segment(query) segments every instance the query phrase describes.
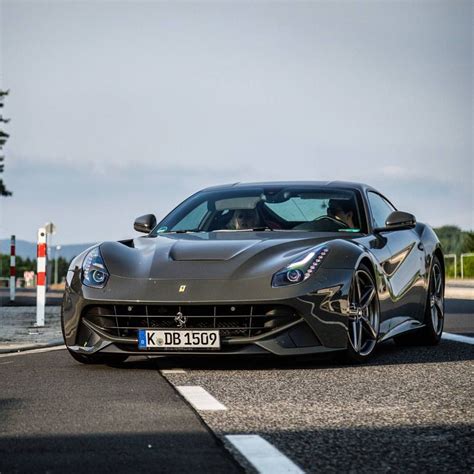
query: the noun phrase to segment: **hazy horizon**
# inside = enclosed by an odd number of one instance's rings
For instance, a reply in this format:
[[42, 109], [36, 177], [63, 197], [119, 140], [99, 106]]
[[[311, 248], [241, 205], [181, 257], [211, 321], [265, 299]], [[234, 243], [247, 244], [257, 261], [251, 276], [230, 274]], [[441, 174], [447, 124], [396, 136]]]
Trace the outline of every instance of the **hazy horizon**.
[[0, 199], [0, 237], [35, 241], [37, 229], [49, 220], [57, 225], [56, 243], [62, 244], [119, 239], [140, 235], [133, 231], [133, 219], [153, 211], [159, 219], [190, 194], [206, 186], [241, 181], [292, 180], [345, 180], [367, 182], [388, 196], [401, 209], [414, 213], [419, 220], [435, 226], [456, 225], [465, 230], [474, 230], [473, 163], [473, 79], [472, 31], [473, 7], [470, 1], [241, 3], [4, 1], [0, 2], [0, 88], [11, 89], [2, 113], [12, 121], [2, 128], [11, 135], [4, 150], [6, 158], [3, 179], [15, 195]]

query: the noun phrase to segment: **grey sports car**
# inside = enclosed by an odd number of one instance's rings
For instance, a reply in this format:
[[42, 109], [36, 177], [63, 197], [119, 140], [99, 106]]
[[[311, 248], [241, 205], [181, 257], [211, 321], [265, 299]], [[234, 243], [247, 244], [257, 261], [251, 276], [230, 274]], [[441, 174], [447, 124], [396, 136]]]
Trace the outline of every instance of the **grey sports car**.
[[115, 242], [105, 242], [89, 249], [74, 259], [69, 268], [62, 309], [62, 325], [65, 342], [71, 355], [82, 363], [118, 363], [133, 355], [268, 354], [287, 356], [329, 353], [342, 354], [348, 361], [363, 361], [371, 355], [379, 342], [392, 338], [399, 344], [438, 344], [443, 329], [444, 311], [444, 261], [440, 243], [430, 226], [415, 221], [414, 215], [398, 211], [387, 198], [370, 186], [344, 182], [266, 182], [262, 183], [223, 185], [202, 190], [188, 198], [158, 223], [153, 213], [137, 218], [133, 227], [146, 236]]

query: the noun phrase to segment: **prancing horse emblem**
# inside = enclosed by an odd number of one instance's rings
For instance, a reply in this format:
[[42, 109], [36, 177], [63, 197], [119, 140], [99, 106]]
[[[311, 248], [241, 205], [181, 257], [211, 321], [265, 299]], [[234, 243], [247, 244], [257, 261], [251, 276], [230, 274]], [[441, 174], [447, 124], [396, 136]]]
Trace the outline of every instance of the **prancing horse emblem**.
[[186, 285], [181, 285], [179, 288], [179, 292], [184, 292], [186, 289]]
[[175, 323], [176, 323], [178, 328], [184, 328], [186, 325], [187, 317], [185, 316], [180, 312], [178, 312], [174, 318]]

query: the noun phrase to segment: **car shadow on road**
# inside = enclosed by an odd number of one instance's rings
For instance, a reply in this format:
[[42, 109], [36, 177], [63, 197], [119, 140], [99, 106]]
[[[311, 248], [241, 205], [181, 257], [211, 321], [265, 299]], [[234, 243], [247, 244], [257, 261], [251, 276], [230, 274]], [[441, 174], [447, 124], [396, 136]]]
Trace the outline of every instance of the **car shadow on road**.
[[239, 473], [244, 471], [214, 437], [207, 434], [192, 432], [184, 428], [178, 432], [160, 430], [158, 424], [156, 432], [51, 434], [5, 434], [0, 437], [0, 473], [31, 473], [35, 472], [68, 473], [150, 473], [183, 473], [187, 472], [200, 473]]
[[[282, 357], [261, 355], [257, 356], [231, 356], [221, 355], [217, 356], [195, 355], [175, 356], [171, 355], [136, 359], [131, 357], [125, 362], [114, 367], [122, 369], [139, 369], [164, 370], [178, 368], [196, 370], [269, 370], [274, 369], [283, 370], [306, 369], [312, 368], [317, 369], [327, 369], [338, 368], [350, 365], [346, 363], [338, 357], [318, 356], [290, 356]], [[391, 341], [381, 344], [370, 360], [363, 365], [367, 366], [444, 363], [474, 360], [474, 346], [458, 342], [442, 340], [438, 346], [399, 347]]]

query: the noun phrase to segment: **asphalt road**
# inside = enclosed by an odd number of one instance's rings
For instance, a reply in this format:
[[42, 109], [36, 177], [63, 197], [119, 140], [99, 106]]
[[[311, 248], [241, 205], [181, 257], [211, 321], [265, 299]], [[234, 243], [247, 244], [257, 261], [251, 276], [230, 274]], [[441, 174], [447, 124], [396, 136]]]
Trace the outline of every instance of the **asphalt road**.
[[456, 299], [446, 299], [445, 304], [445, 322], [444, 331], [469, 335], [474, 335], [474, 300]]
[[125, 473], [130, 472], [240, 472], [240, 468], [230, 454], [161, 375], [154, 364], [146, 360], [131, 362], [118, 369], [105, 366], [84, 366], [74, 361], [64, 350], [45, 353], [18, 355], [0, 358], [0, 470], [1, 474], [17, 472], [46, 472], [50, 473], [97, 472]]
[[174, 385], [199, 385], [229, 409], [222, 412], [201, 412], [203, 419], [220, 437], [232, 433], [254, 433], [262, 436], [307, 472], [361, 472], [474, 472], [474, 446], [473, 371], [474, 346], [443, 340], [438, 347], [420, 347], [398, 348], [392, 343], [382, 344], [372, 363], [360, 366], [340, 366], [329, 362], [311, 360], [267, 361], [204, 360], [200, 361], [164, 360], [157, 362], [162, 368], [180, 366], [185, 372], [165, 375]]
[[[226, 434], [258, 434], [307, 472], [472, 472], [474, 465], [472, 446], [474, 439], [473, 372], [474, 345], [443, 340], [439, 346], [398, 348], [392, 343], [382, 344], [372, 363], [360, 366], [341, 366], [329, 361], [309, 359], [245, 359], [181, 358], [133, 359], [117, 367], [79, 365], [63, 349], [45, 353], [0, 356], [0, 472], [145, 472], [238, 472], [242, 469], [224, 447]], [[224, 411], [199, 411], [199, 417], [165, 379], [160, 371], [180, 368], [182, 373], [166, 373], [165, 377], [175, 386], [189, 385], [202, 387], [228, 408]], [[241, 456], [237, 456], [246, 470], [253, 470]], [[211, 428], [212, 434], [201, 421]]]

